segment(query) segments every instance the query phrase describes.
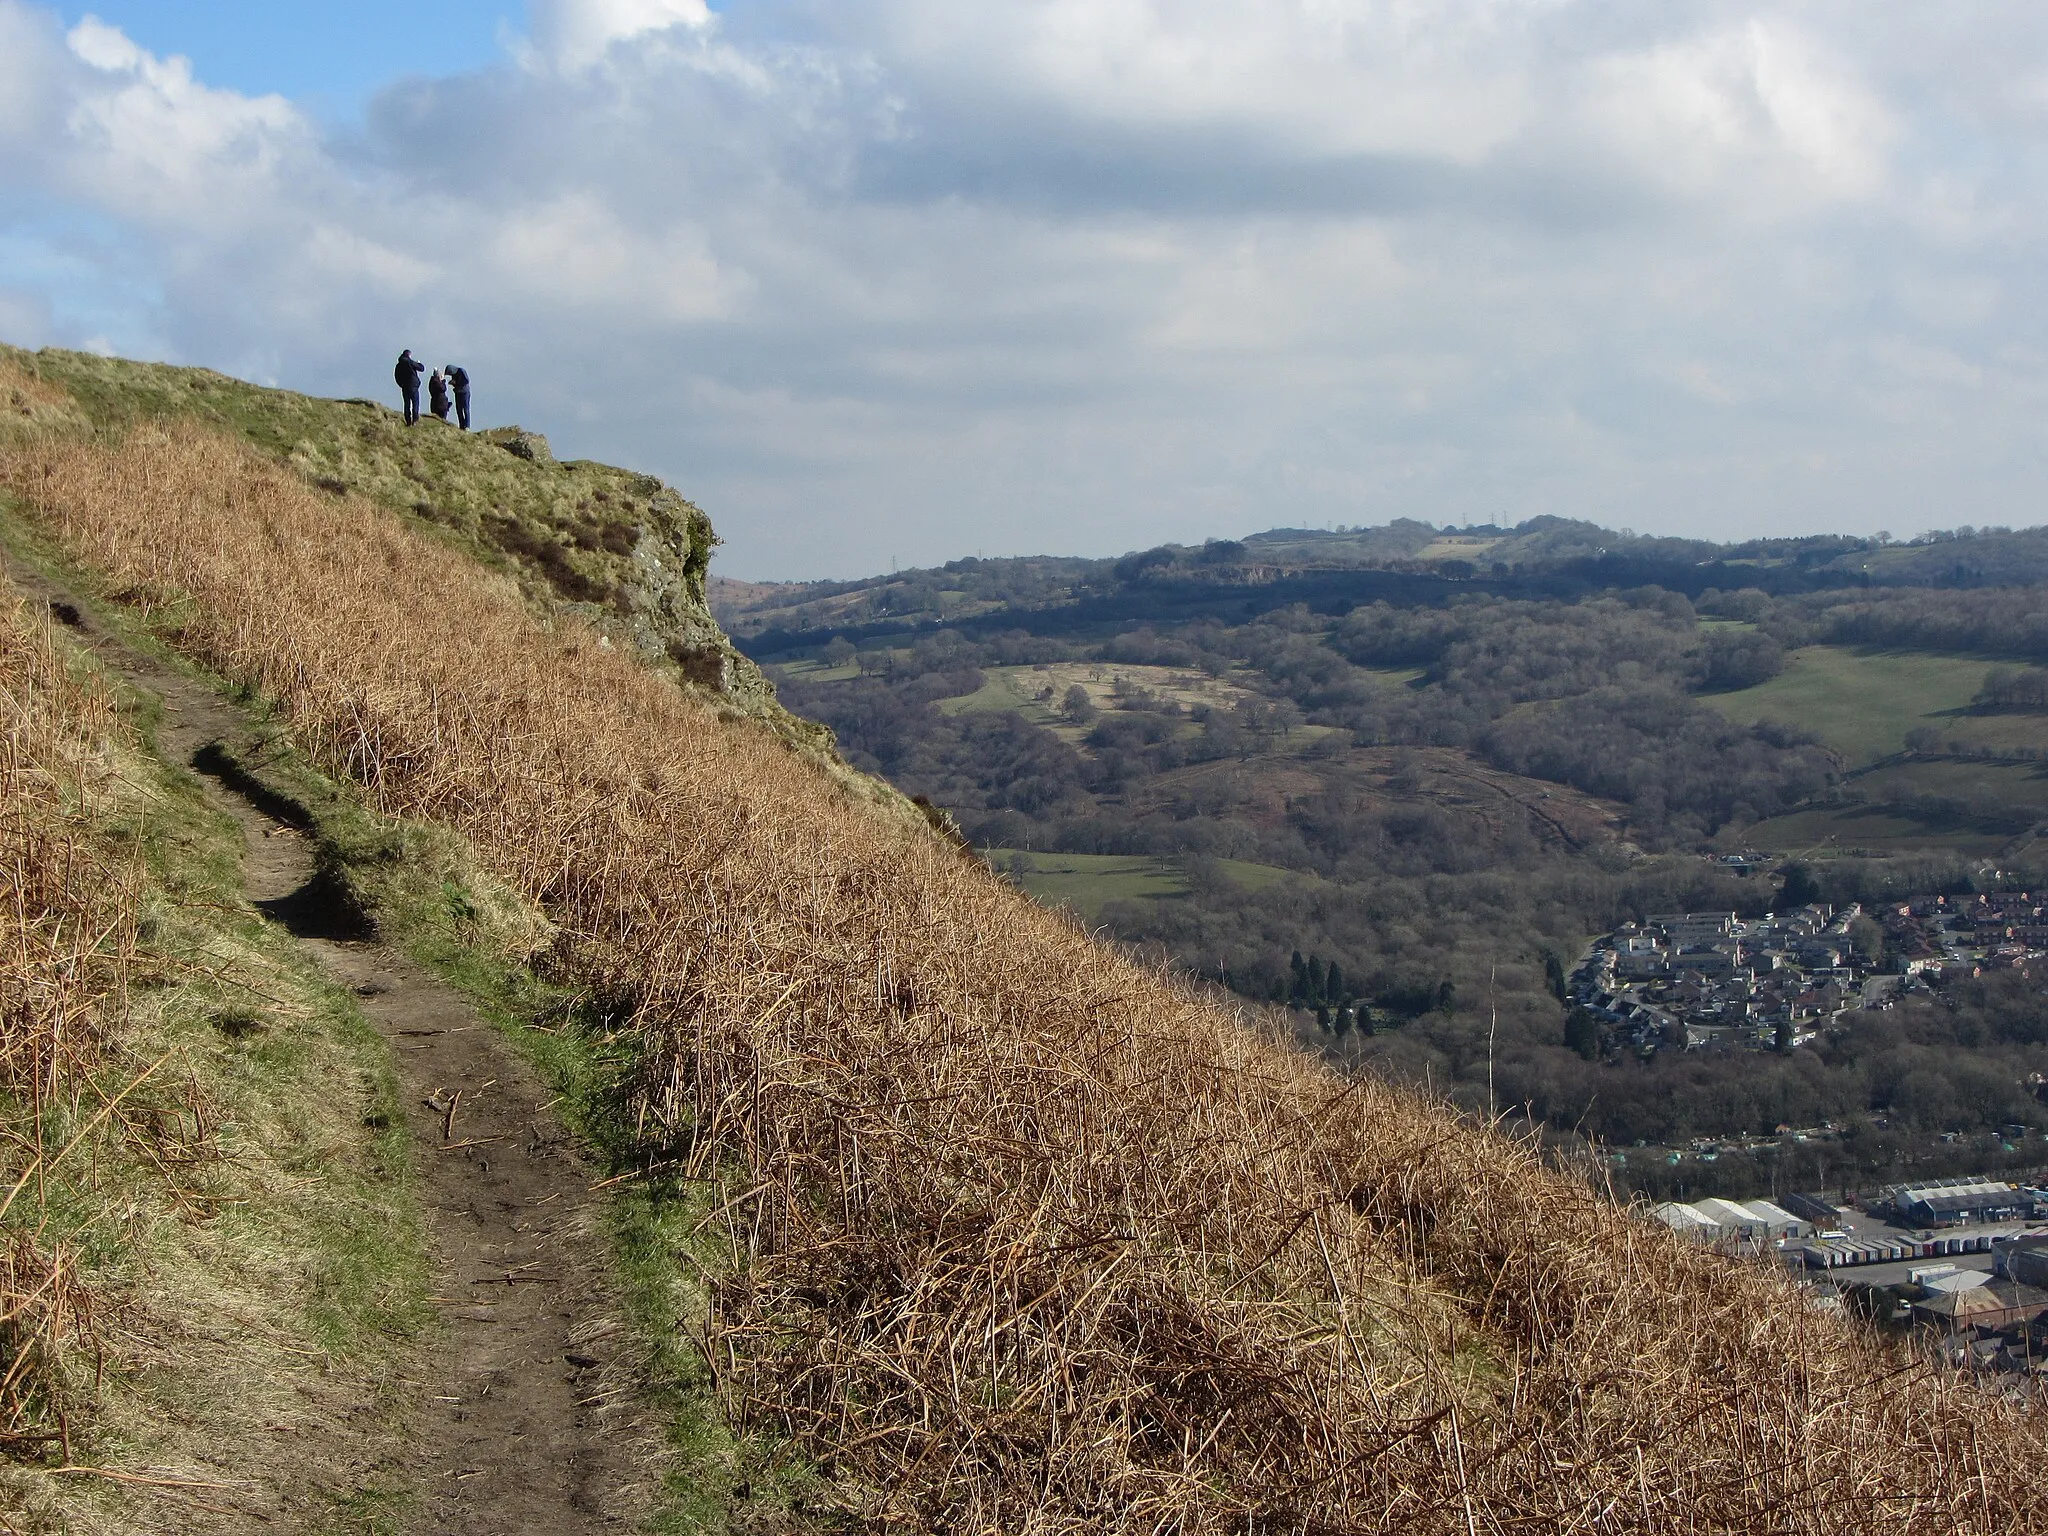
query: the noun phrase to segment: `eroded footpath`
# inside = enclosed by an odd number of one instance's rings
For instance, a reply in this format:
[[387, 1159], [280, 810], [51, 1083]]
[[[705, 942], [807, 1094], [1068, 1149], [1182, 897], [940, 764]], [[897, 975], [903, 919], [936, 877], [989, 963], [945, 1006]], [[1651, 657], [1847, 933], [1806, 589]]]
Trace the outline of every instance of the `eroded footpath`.
[[436, 1269], [433, 1301], [445, 1325], [408, 1377], [416, 1397], [407, 1435], [406, 1470], [417, 1494], [412, 1528], [440, 1536], [501, 1536], [515, 1532], [579, 1533], [630, 1529], [647, 1504], [645, 1468], [632, 1453], [643, 1437], [625, 1374], [609, 1367], [626, 1342], [609, 1281], [593, 1171], [549, 1107], [549, 1094], [532, 1070], [460, 992], [377, 938], [373, 921], [352, 906], [339, 882], [322, 874], [302, 815], [240, 774], [224, 744], [247, 734], [253, 722], [210, 688], [127, 647], [92, 621], [73, 597], [39, 574], [9, 562], [15, 584], [41, 597], [112, 672], [163, 700], [157, 750], [203, 775], [211, 799], [243, 828], [245, 895], [346, 986], [390, 1045], [400, 1073]]

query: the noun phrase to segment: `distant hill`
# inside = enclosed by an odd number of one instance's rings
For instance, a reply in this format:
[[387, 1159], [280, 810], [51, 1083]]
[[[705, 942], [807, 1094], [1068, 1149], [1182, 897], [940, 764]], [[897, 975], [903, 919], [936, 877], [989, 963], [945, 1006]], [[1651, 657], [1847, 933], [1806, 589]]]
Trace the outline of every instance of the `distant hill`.
[[981, 631], [1006, 625], [1043, 633], [1099, 631], [1126, 623], [1213, 616], [1239, 618], [1300, 603], [1337, 615], [1365, 603], [1436, 604], [1475, 592], [1504, 597], [1568, 599], [1599, 591], [1655, 586], [1698, 600], [1748, 590], [1776, 597], [1872, 589], [2029, 587], [2048, 579], [2048, 527], [2020, 530], [1964, 528], [1903, 543], [1830, 534], [1726, 543], [1644, 536], [1559, 517], [1538, 517], [1511, 528], [1446, 526], [1405, 519], [1374, 527], [1331, 531], [1278, 529], [1198, 546], [1169, 544], [1107, 560], [1048, 556], [956, 560], [940, 566], [854, 580], [810, 583], [710, 583], [710, 601], [721, 622], [757, 656], [816, 643], [823, 631], [867, 637], [944, 624]]

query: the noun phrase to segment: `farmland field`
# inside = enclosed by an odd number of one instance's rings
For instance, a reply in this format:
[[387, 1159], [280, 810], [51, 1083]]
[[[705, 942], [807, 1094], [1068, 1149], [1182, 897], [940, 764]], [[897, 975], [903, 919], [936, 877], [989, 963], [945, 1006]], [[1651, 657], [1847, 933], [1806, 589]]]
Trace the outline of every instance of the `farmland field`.
[[1725, 846], [1752, 846], [1794, 856], [1869, 855], [1880, 856], [1903, 853], [1945, 852], [1974, 857], [1990, 857], [2012, 841], [2011, 833], [1934, 826], [1879, 806], [1810, 809], [1760, 822], [1720, 839]]
[[[1186, 895], [1189, 882], [1173, 861], [1156, 857], [1051, 853], [992, 848], [985, 852], [996, 868], [1011, 875], [1032, 896], [1045, 905], [1066, 906], [1085, 918], [1094, 918], [1106, 902], [1117, 899], [1154, 899]], [[1239, 860], [1217, 860], [1214, 867], [1236, 884], [1255, 891], [1290, 878], [1288, 870]]]
[[1115, 708], [1121, 689], [1140, 689], [1190, 709], [1200, 705], [1225, 709], [1247, 695], [1249, 690], [1191, 669], [1147, 665], [1082, 662], [1060, 662], [1041, 665], [985, 668], [985, 685], [977, 692], [940, 701], [939, 709], [948, 714], [1008, 710], [1019, 712], [1042, 723], [1054, 720], [1057, 704], [1074, 685], [1082, 688], [1097, 709]]
[[1986, 659], [1903, 651], [1878, 652], [1819, 644], [1791, 652], [1782, 673], [1761, 685], [1704, 699], [1739, 724], [1770, 718], [1804, 726], [1842, 754], [1850, 768], [1867, 765], [1903, 750], [1908, 731], [1930, 726], [1967, 741], [2011, 746], [2013, 736], [2033, 735], [2048, 747], [2048, 734], [2038, 717], [1968, 716], [1971, 702], [1994, 663]]
[[[1816, 854], [1949, 852], [1974, 857], [1989, 856], [2011, 848], [2018, 831], [2009, 817], [2048, 814], [2048, 773], [2038, 764], [1911, 758], [1853, 777], [1848, 790], [1868, 803], [1808, 809], [1722, 834], [1722, 845], [1766, 847], [1783, 852]], [[1924, 796], [1947, 804], [1926, 805]]]
[[1896, 799], [1916, 795], [1932, 795], [1967, 801], [1982, 800], [2014, 806], [2028, 806], [2048, 814], [2048, 766], [2030, 763], [1980, 762], [1940, 759], [1915, 761], [1881, 768], [1854, 779], [1855, 787], [1872, 799]]

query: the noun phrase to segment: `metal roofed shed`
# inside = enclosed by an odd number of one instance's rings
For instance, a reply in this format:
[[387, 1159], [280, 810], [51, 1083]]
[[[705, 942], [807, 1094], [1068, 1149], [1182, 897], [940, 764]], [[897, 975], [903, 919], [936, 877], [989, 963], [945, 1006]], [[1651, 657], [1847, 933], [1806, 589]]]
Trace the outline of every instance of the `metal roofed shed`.
[[1997, 1267], [2001, 1273], [2017, 1281], [2036, 1286], [2048, 1285], [2048, 1234], [2027, 1234], [1998, 1248]]
[[1703, 1214], [1692, 1205], [1676, 1202], [1665, 1202], [1651, 1207], [1649, 1213], [1652, 1218], [1664, 1224], [1680, 1236], [1696, 1241], [1711, 1243], [1721, 1237], [1721, 1229], [1718, 1223]]
[[1694, 1208], [1699, 1214], [1720, 1227], [1724, 1235], [1751, 1238], [1761, 1238], [1771, 1236], [1768, 1224], [1748, 1206], [1717, 1197], [1710, 1197], [1694, 1202]]
[[2016, 1185], [1999, 1180], [1960, 1178], [1896, 1186], [1887, 1193], [1890, 1206], [1901, 1219], [1916, 1226], [1935, 1227], [1967, 1222], [1989, 1222], [2016, 1219], [2031, 1210], [2032, 1202]]
[[1953, 1269], [1945, 1273], [1926, 1276], [1917, 1282], [1932, 1295], [1951, 1294], [1974, 1289], [1985, 1285], [1993, 1278], [1983, 1271]]
[[1744, 1207], [1761, 1223], [1773, 1238], [1800, 1238], [1810, 1234], [1810, 1224], [1788, 1210], [1768, 1200], [1757, 1199], [1743, 1203]]
[[1913, 1304], [1911, 1310], [1915, 1323], [1944, 1332], [1954, 1332], [1974, 1327], [2001, 1328], [2016, 1322], [2026, 1322], [2048, 1310], [2048, 1292], [2007, 1280], [1991, 1280], [1982, 1285], [1958, 1291], [1938, 1293]]

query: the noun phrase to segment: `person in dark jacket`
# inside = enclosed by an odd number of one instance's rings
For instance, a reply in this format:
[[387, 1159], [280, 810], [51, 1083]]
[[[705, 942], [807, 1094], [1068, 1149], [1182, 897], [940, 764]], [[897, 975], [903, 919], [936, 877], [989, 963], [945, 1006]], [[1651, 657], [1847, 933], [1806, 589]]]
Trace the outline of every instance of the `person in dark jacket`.
[[426, 371], [423, 365], [414, 359], [407, 348], [402, 351], [394, 370], [394, 376], [403, 396], [405, 422], [409, 425], [416, 423], [420, 416], [419, 399], [421, 377]]
[[465, 369], [458, 365], [444, 365], [443, 372], [451, 389], [459, 428], [464, 432], [470, 429], [470, 379]]
[[451, 402], [447, 382], [440, 371], [436, 370], [430, 376], [428, 382], [430, 409], [437, 419], [446, 422], [449, 416]]

